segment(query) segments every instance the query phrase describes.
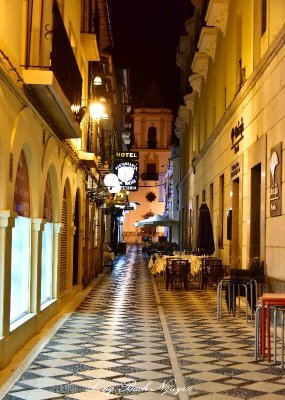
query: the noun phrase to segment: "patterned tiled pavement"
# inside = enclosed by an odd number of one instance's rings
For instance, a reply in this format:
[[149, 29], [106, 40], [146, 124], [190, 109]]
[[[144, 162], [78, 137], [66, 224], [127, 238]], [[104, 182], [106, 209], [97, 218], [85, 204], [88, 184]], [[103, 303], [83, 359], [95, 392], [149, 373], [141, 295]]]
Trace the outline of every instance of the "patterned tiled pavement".
[[247, 324], [244, 317], [233, 317], [225, 312], [221, 320], [216, 320], [216, 293], [212, 288], [204, 292], [192, 286], [188, 292], [177, 287], [167, 292], [160, 283], [156, 285], [147, 268], [147, 258], [133, 248], [128, 250], [127, 255], [117, 258], [113, 269], [106, 269], [98, 284], [74, 312], [63, 323], [34, 359], [8, 392], [0, 394], [4, 400], [76, 399], [93, 400], [166, 400], [209, 399], [213, 400], [254, 399], [285, 400], [285, 376], [278, 365], [270, 365], [265, 361], [254, 361], [254, 324], [252, 320]]

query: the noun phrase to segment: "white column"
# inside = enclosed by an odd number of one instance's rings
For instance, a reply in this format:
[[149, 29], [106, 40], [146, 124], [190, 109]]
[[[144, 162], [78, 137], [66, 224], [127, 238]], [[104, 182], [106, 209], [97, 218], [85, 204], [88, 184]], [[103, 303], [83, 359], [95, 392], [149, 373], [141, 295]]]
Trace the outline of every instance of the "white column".
[[15, 224], [16, 213], [12, 211], [0, 211], [0, 297], [0, 336], [8, 336], [10, 331], [10, 308], [11, 286], [11, 267], [12, 245], [12, 229]]
[[38, 218], [33, 218], [31, 221], [31, 283], [31, 290], [30, 311], [33, 313], [40, 313], [41, 291], [41, 265], [42, 243], [42, 233], [44, 228], [44, 224], [45, 220]]

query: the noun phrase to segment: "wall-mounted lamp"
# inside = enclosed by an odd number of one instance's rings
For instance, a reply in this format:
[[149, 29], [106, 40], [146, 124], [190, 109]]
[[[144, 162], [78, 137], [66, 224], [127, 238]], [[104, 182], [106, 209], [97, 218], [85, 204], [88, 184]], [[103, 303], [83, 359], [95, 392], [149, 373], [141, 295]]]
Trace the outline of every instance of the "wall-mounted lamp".
[[120, 192], [121, 188], [117, 175], [113, 174], [114, 173], [110, 173], [106, 175], [104, 179], [104, 183], [108, 188], [109, 192], [115, 194]]
[[92, 120], [97, 121], [101, 120], [102, 119], [108, 119], [108, 116], [106, 108], [107, 103], [105, 98], [103, 102], [103, 98], [99, 98], [101, 99], [97, 99], [93, 102], [91, 102], [89, 109]]
[[100, 75], [96, 75], [93, 80], [93, 84], [96, 86], [101, 86], [103, 84], [102, 77]]

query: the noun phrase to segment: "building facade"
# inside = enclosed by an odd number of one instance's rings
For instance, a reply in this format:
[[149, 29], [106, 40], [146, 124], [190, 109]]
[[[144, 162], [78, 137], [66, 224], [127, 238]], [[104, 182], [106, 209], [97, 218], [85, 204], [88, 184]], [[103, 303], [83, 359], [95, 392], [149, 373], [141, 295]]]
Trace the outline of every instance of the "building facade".
[[[106, 194], [102, 188], [102, 179], [109, 170], [113, 152], [120, 146], [113, 119], [91, 114], [90, 107], [103, 93], [106, 97], [104, 105], [109, 107], [108, 113], [116, 102], [116, 84], [112, 58], [108, 51], [113, 46], [106, 1], [15, 1], [9, 2], [1, 0], [0, 33], [0, 114], [1, 118], [0, 141], [0, 180], [1, 184], [0, 201], [0, 353], [0, 368], [4, 367], [18, 350], [87, 285], [102, 269], [102, 245], [105, 238], [106, 217], [102, 207]], [[98, 76], [102, 78], [101, 87], [93, 80]]]
[[155, 230], [146, 230], [132, 226], [134, 223], [154, 214], [158, 214], [162, 215], [165, 211], [165, 205], [166, 175], [170, 153], [171, 137], [173, 121], [173, 115], [171, 109], [159, 108], [146, 108], [136, 108], [133, 113], [133, 126], [134, 136], [130, 147], [130, 151], [138, 152], [139, 156], [139, 171], [138, 190], [129, 192], [128, 198], [130, 203], [137, 203], [135, 210], [125, 213], [124, 228], [124, 238], [128, 243], [141, 242], [145, 236], [157, 241], [159, 236], [165, 235], [165, 229], [160, 227]]
[[183, 100], [176, 121], [176, 133], [180, 140], [180, 168], [181, 180], [179, 185], [180, 218], [182, 222], [180, 234], [181, 246], [195, 248], [199, 207], [204, 200], [208, 205], [211, 213], [216, 248], [215, 255], [222, 259], [223, 263], [235, 267], [248, 268], [253, 258], [258, 257], [264, 264], [271, 290], [284, 291], [283, 255], [285, 251], [284, 230], [284, 169], [282, 162], [284, 147], [284, 126], [285, 118], [284, 77], [285, 65], [284, 28], [285, 2], [268, 0], [253, 1], [216, 0], [204, 1], [191, 1], [196, 7], [193, 16], [185, 22], [186, 33], [181, 39], [177, 56], [177, 63], [188, 80], [184, 86]]

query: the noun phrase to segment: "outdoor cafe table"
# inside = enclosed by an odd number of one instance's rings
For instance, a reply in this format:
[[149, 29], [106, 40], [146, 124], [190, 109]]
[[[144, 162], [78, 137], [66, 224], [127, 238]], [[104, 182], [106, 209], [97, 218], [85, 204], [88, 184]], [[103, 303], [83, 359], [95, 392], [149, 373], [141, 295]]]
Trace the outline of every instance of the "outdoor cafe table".
[[161, 255], [156, 256], [155, 254], [151, 258], [148, 265], [153, 275], [164, 273], [166, 268], [166, 259], [169, 258], [178, 258], [184, 260], [188, 260], [191, 265], [190, 268], [192, 274], [198, 273], [199, 270], [201, 266], [203, 257], [199, 256], [191, 255], [177, 255], [171, 256], [167, 255], [159, 256]]

